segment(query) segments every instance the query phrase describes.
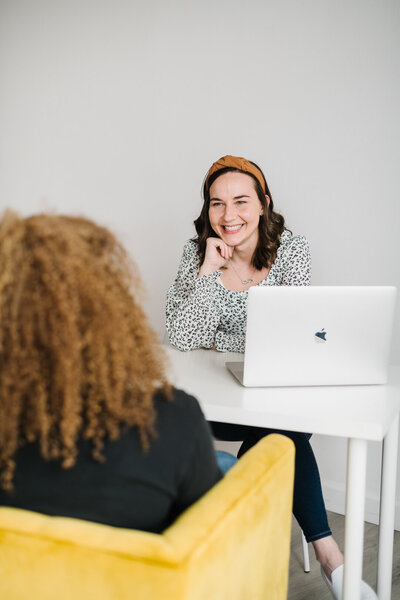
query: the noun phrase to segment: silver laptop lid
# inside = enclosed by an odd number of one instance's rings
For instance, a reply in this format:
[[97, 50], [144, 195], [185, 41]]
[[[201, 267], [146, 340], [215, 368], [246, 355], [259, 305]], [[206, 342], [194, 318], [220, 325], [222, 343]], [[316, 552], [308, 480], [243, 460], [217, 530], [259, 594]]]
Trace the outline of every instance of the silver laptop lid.
[[243, 384], [247, 386], [274, 386], [368, 384], [385, 383], [387, 379], [390, 345], [397, 288], [391, 286], [325, 287], [253, 286], [249, 291]]

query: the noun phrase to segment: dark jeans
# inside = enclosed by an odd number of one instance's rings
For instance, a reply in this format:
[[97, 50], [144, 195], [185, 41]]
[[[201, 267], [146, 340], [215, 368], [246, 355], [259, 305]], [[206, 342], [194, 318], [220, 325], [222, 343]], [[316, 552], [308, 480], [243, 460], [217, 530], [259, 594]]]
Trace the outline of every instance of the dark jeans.
[[318, 468], [312, 448], [309, 442], [311, 434], [278, 430], [241, 425], [213, 422], [209, 422], [214, 435], [218, 440], [233, 441], [243, 441], [238, 453], [238, 459], [262, 438], [271, 433], [278, 433], [286, 436], [293, 440], [296, 449], [293, 512], [308, 542], [317, 540], [332, 534], [328, 522], [321, 486]]

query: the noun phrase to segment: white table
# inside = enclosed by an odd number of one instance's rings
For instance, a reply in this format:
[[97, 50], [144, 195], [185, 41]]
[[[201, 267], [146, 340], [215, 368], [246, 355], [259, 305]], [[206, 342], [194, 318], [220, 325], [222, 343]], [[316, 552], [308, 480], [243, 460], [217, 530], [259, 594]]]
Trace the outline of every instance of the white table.
[[400, 404], [400, 367], [392, 367], [388, 385], [251, 388], [244, 388], [227, 370], [224, 363], [228, 360], [242, 360], [244, 355], [218, 353], [212, 350], [199, 350], [183, 353], [167, 345], [172, 371], [171, 381], [177, 386], [197, 397], [208, 420], [322, 434], [348, 438], [345, 541], [344, 600], [354, 600], [360, 597], [360, 586], [362, 571], [367, 450], [367, 440], [383, 441], [383, 449], [377, 594], [380, 600], [391, 600], [391, 589], [398, 435], [398, 427]]

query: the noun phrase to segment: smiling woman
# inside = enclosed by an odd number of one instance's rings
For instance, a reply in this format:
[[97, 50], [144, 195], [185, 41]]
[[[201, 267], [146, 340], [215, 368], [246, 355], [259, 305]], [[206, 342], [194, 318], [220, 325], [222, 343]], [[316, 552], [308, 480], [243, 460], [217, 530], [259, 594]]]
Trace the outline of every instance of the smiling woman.
[[[225, 156], [212, 165], [206, 177], [203, 190], [204, 202], [201, 212], [195, 223], [197, 237], [186, 243], [177, 276], [167, 295], [166, 324], [170, 342], [182, 351], [200, 348], [212, 348], [224, 352], [244, 352], [248, 289], [253, 286], [298, 285], [310, 285], [310, 254], [307, 240], [301, 236], [295, 236], [286, 228], [283, 216], [274, 211], [272, 197], [263, 173], [256, 164], [239, 157]], [[341, 590], [343, 557], [332, 535], [327, 518], [317, 464], [309, 441], [311, 434], [278, 431], [294, 440], [296, 448], [295, 479], [293, 511], [308, 541], [312, 543], [326, 580], [336, 600], [341, 599]], [[243, 442], [238, 454], [239, 458], [260, 439], [277, 430], [222, 423], [211, 423], [214, 436], [219, 439]], [[371, 588], [363, 583], [361, 600], [377, 598]]]
[[200, 214], [195, 223], [197, 237], [186, 243], [178, 274], [167, 295], [167, 319], [166, 324], [170, 342], [181, 350], [187, 351], [197, 348], [215, 348], [219, 351], [244, 352], [247, 292], [252, 285], [308, 285], [310, 281], [310, 255], [307, 240], [301, 236], [293, 236], [286, 227], [283, 216], [275, 212], [271, 193], [261, 169], [255, 164], [243, 158], [226, 156], [214, 163], [207, 174], [203, 189], [204, 203]]

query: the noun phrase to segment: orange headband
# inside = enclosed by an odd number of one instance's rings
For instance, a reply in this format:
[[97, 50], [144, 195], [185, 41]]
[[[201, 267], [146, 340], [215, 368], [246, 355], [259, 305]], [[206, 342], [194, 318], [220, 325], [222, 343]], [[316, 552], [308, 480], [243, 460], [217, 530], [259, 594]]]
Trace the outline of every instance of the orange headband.
[[221, 158], [217, 161], [213, 163], [207, 174], [205, 184], [208, 190], [208, 182], [211, 175], [220, 170], [227, 167], [232, 167], [254, 176], [260, 184], [265, 194], [266, 193], [265, 184], [263, 176], [260, 170], [247, 160], [245, 158], [228, 155]]

